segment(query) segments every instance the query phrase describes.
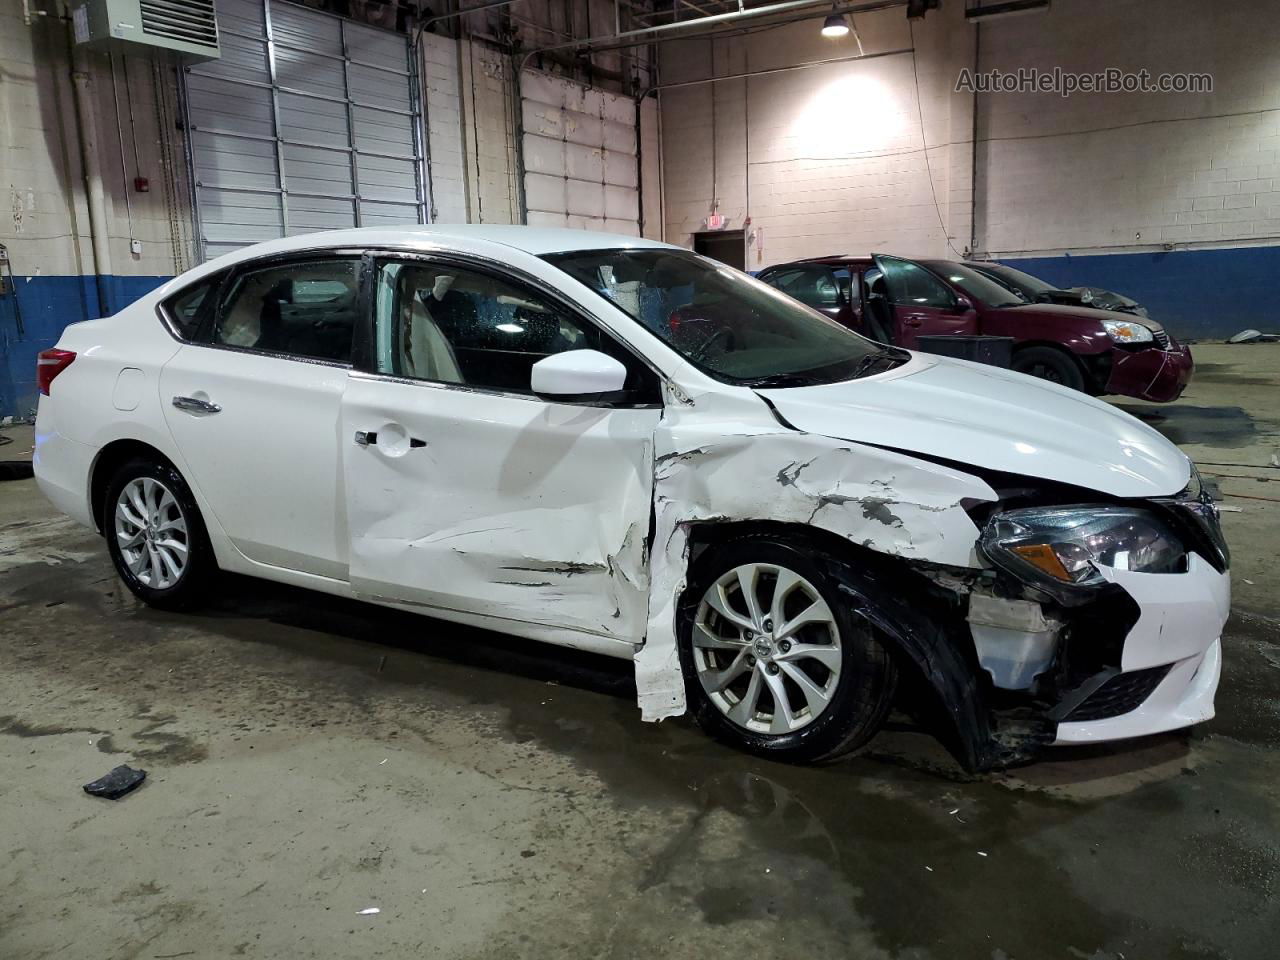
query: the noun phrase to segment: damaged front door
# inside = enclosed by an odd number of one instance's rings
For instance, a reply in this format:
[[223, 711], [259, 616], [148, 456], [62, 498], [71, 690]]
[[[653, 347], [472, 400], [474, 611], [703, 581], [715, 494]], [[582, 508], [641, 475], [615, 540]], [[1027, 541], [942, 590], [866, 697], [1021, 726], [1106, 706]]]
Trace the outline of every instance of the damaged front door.
[[883, 275], [887, 294], [893, 309], [893, 343], [908, 349], [918, 349], [917, 338], [922, 336], [945, 335], [973, 336], [977, 333], [977, 315], [970, 304], [960, 301], [944, 282], [920, 264], [897, 257], [875, 254], [872, 259]]
[[[642, 636], [647, 604], [645, 549], [652, 490], [652, 435], [661, 413], [654, 376], [595, 325], [548, 296], [484, 268], [414, 259], [377, 265], [373, 354], [363, 371], [353, 372], [344, 396], [342, 428], [348, 492], [352, 585], [362, 595], [637, 642]], [[531, 365], [553, 353], [588, 348], [612, 353], [628, 365], [627, 391], [604, 402], [549, 402], [530, 392]]]

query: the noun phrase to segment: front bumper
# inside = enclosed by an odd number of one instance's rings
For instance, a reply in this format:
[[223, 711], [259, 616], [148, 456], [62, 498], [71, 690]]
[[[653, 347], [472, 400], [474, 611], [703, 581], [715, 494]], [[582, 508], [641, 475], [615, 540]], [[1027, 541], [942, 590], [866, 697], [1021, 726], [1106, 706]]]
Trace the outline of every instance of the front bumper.
[[[1189, 726], [1210, 719], [1214, 714], [1213, 702], [1221, 670], [1221, 633], [1230, 610], [1230, 575], [1220, 572], [1197, 554], [1191, 554], [1186, 574], [1145, 574], [1106, 568], [1103, 575], [1123, 589], [1137, 604], [1141, 614], [1124, 639], [1119, 672], [1115, 679], [1121, 682], [1162, 670], [1162, 680], [1132, 704], [1120, 701], [1121, 706], [1132, 707], [1114, 716], [1074, 722], [1070, 713], [1058, 724], [1055, 744], [1097, 742], [1152, 734]], [[1071, 713], [1088, 716], [1089, 699]]]
[[1166, 350], [1155, 347], [1129, 352], [1118, 348], [1112, 351], [1112, 367], [1104, 389], [1105, 393], [1127, 396], [1158, 403], [1172, 402], [1180, 397], [1191, 378], [1194, 366], [1190, 351], [1187, 347], [1172, 341]]

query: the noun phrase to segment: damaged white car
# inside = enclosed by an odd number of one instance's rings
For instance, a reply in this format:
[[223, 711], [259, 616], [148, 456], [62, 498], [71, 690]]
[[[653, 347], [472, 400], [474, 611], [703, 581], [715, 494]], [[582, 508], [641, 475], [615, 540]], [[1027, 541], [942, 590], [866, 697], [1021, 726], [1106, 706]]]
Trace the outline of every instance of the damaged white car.
[[672, 246], [625, 237], [520, 227], [412, 227], [351, 230], [271, 241], [196, 267], [113, 317], [69, 326], [56, 347], [40, 355], [36, 471], [42, 490], [64, 512], [102, 531], [121, 578], [145, 602], [170, 608], [193, 604], [218, 568], [476, 624], [537, 640], [633, 659], [644, 719], [692, 713], [715, 735], [761, 754], [800, 761], [830, 758], [867, 743], [902, 690], [906, 706], [944, 718], [939, 733], [970, 770], [1022, 761], [1050, 743], [1111, 740], [1192, 725], [1212, 716], [1229, 600], [1228, 556], [1215, 512], [1186, 456], [1141, 422], [1081, 393], [997, 369], [879, 346], [741, 273]]

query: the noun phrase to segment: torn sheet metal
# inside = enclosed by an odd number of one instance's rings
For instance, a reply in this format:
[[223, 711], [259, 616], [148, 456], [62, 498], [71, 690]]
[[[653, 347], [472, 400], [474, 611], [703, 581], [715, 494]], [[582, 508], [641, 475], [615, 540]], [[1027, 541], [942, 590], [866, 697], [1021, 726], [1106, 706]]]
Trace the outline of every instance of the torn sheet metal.
[[636, 655], [636, 682], [643, 719], [656, 720], [683, 713], [686, 705], [676, 638], [677, 604], [686, 584], [690, 535], [696, 524], [710, 522], [767, 521], [796, 523], [829, 531], [870, 550], [899, 557], [961, 567], [981, 566], [975, 551], [978, 530], [961, 505], [961, 500], [994, 501], [996, 494], [983, 480], [950, 468], [873, 447], [789, 429], [761, 417], [755, 408], [714, 410], [726, 398], [702, 396], [689, 409], [671, 403], [655, 434], [654, 539], [650, 559], [651, 588], [646, 642]]

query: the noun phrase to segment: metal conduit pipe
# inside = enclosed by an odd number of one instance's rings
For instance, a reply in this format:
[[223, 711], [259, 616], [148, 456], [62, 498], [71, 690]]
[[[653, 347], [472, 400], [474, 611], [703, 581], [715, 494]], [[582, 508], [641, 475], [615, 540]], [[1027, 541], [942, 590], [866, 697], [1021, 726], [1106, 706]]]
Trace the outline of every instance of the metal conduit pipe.
[[[770, 25], [778, 25], [837, 14], [850, 14], [863, 13], [907, 5], [907, 0], [872, 0], [868, 2], [838, 5], [833, 9], [810, 0], [785, 0], [781, 2], [688, 20], [635, 29], [609, 35], [564, 42], [528, 51], [521, 60], [519, 69], [523, 71], [531, 58], [548, 51], [572, 48], [584, 48], [590, 51], [603, 51], [620, 47], [627, 47], [659, 42], [678, 37], [660, 37], [655, 35], [687, 30], [709, 24], [721, 24], [810, 8], [806, 13], [794, 17], [771, 21]], [[679, 37], [713, 34], [713, 30], [703, 33], [683, 34]], [[609, 41], [621, 41], [611, 45]]]
[[638, 96], [639, 100], [654, 91], [740, 79], [815, 67], [831, 64], [875, 59], [892, 56], [905, 55], [914, 53], [914, 48], [900, 48], [895, 50], [809, 61], [780, 67], [751, 70], [736, 73], [690, 80], [656, 84], [645, 89]]
[[102, 317], [111, 313], [105, 283], [111, 272], [111, 268], [106, 207], [99, 152], [95, 109], [91, 99], [89, 75], [90, 66], [83, 50], [72, 42], [72, 82], [79, 132], [80, 152], [85, 181], [92, 253], [99, 312]]
[[418, 28], [419, 34], [435, 23], [466, 15], [472, 13], [511, 5], [519, 0], [489, 0], [489, 2], [482, 3], [445, 13], [432, 16], [424, 20]]

